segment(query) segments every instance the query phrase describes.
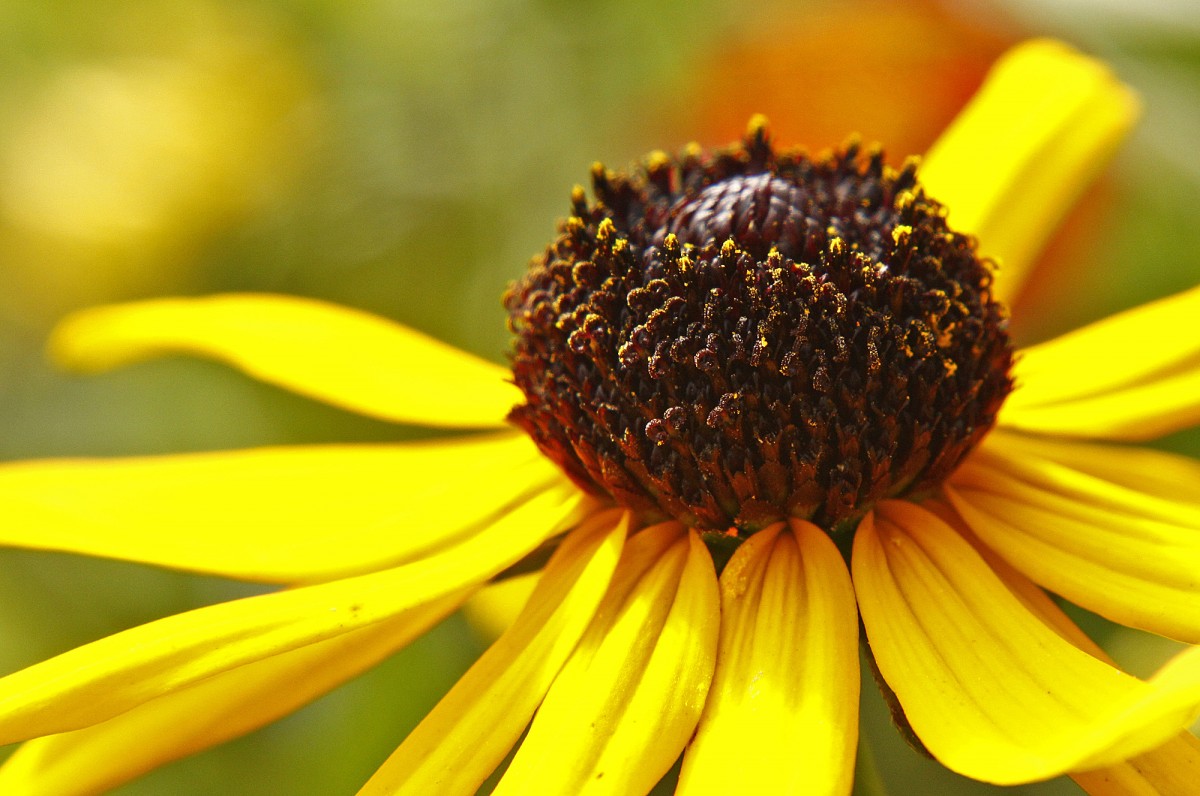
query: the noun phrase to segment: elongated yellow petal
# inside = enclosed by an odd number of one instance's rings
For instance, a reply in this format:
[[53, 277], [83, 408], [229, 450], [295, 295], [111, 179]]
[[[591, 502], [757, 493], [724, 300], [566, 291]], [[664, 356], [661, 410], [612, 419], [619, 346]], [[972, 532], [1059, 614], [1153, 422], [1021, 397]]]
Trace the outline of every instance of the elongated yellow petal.
[[645, 794], [673, 764], [696, 726], [713, 674], [719, 626], [719, 596], [711, 556], [694, 532], [681, 533], [677, 525], [669, 524], [649, 528], [631, 539], [598, 615], [548, 693], [514, 759], [494, 793], [499, 794]]
[[488, 523], [533, 492], [565, 480], [524, 435], [504, 435], [396, 445], [306, 446], [112, 460], [57, 460], [0, 465], [0, 544], [116, 558], [255, 581], [283, 583], [310, 582], [385, 568], [437, 551]]
[[1114, 484], [1124, 489], [1173, 504], [1185, 504], [1200, 508], [1200, 461], [1147, 448], [1088, 442], [1071, 439], [1058, 439], [1013, 433], [998, 429], [989, 434], [984, 446], [1002, 445], [1005, 452], [1017, 456], [1049, 461]]
[[[1070, 772], [1070, 776], [1092, 796], [1183, 796], [1190, 793], [1200, 779], [1200, 740], [1185, 729], [1160, 746], [1126, 760], [1097, 769]], [[1036, 617], [1072, 644], [1110, 665], [1117, 665], [1099, 646], [1084, 634], [1043, 590], [976, 539], [962, 519], [949, 508], [935, 502], [926, 502], [925, 506], [934, 510], [946, 508], [935, 512], [967, 538], [1004, 584]]]
[[1146, 683], [1130, 677], [1082, 651], [1046, 625], [1010, 591], [965, 539], [931, 513], [907, 502], [885, 501], [861, 523], [855, 538], [852, 569], [860, 610], [877, 663], [921, 740], [942, 764], [967, 776], [999, 784], [1014, 784], [1114, 764], [1159, 746], [1186, 727], [1200, 711], [1200, 649], [1181, 654]]
[[858, 676], [857, 617], [852, 584], [841, 556], [829, 536], [811, 523], [796, 520], [750, 536], [728, 563], [721, 576], [722, 619], [717, 668], [697, 733], [684, 757], [678, 795], [750, 793], [808, 796], [851, 792], [858, 732]]
[[1012, 371], [1018, 387], [1006, 401], [998, 420], [1002, 426], [1043, 433], [1125, 439], [1150, 439], [1200, 422], [1200, 358], [1200, 336], [1195, 333], [1195, 319], [1200, 316], [1200, 287], [1118, 314], [1023, 351]]
[[1006, 450], [1002, 436], [979, 450], [955, 473], [945, 493], [975, 534], [989, 547], [1040, 584], [1074, 602], [1118, 622], [1194, 643], [1200, 640], [1200, 507], [1140, 493], [1051, 461], [1029, 457], [1018, 450]]
[[997, 296], [1006, 303], [1015, 297], [1032, 263], [1061, 218], [1107, 162], [1138, 115], [1139, 104], [1132, 92], [1115, 79], [1106, 66], [1055, 41], [1037, 40], [1017, 46], [996, 63], [981, 89], [926, 155], [919, 174], [928, 194], [947, 206], [951, 228], [978, 237], [982, 254], [1001, 260], [995, 286]]
[[415, 639], [455, 609], [468, 592], [462, 591], [384, 621], [349, 633], [236, 668], [141, 705], [108, 721], [79, 730], [28, 741], [0, 769], [0, 791], [8, 796], [80, 796], [105, 792], [161, 765], [245, 734], [288, 714], [371, 667]]
[[522, 399], [505, 368], [475, 357], [408, 328], [370, 314], [308, 299], [278, 295], [229, 294], [200, 298], [161, 299], [89, 309], [70, 316], [61, 323], [50, 342], [53, 356], [67, 367], [92, 373], [167, 353], [183, 353], [217, 359], [262, 380], [346, 409], [390, 421], [432, 426], [462, 428], [503, 426], [507, 412]]
[[[999, 415], [998, 423], [1001, 427], [1043, 434], [1134, 441], [1151, 440], [1200, 423], [1200, 403], [1194, 399], [1200, 392], [1200, 368], [1193, 364], [1192, 369], [1155, 378], [1143, 384], [1133, 385], [1105, 393], [1066, 400], [1053, 404], [1033, 405], [1017, 401], [1010, 408], [1006, 402]], [[1010, 398], [1022, 392], [1017, 389]], [[1122, 367], [1108, 363], [1106, 367]]]
[[0, 744], [77, 729], [104, 721], [149, 701], [240, 666], [364, 628], [482, 582], [535, 549], [548, 536], [544, 516], [556, 505], [564, 521], [574, 516], [579, 498], [577, 491], [550, 490], [535, 497], [480, 532], [431, 557], [377, 573], [213, 605], [145, 624], [78, 648], [0, 679]]
[[1195, 327], [1200, 311], [1200, 286], [1190, 290], [1121, 312], [1022, 351], [1012, 373], [1021, 386], [1009, 399], [1020, 406], [1038, 406], [1095, 395], [1153, 380], [1157, 376], [1171, 373], [1200, 356], [1200, 338]]
[[514, 746], [552, 682], [590, 622], [615, 569], [629, 525], [629, 516], [614, 510], [598, 515], [568, 537], [548, 564], [530, 601], [513, 626], [478, 660], [360, 791], [360, 796], [392, 794], [472, 795]]

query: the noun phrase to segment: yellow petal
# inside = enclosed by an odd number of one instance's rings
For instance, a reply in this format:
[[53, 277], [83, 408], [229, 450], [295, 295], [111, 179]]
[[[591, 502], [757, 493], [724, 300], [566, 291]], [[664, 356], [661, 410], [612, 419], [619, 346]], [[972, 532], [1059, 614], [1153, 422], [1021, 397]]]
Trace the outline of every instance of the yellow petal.
[[1200, 461], [1147, 448], [1087, 442], [1069, 439], [1058, 439], [1011, 433], [997, 429], [988, 436], [985, 446], [1001, 444], [1006, 452], [1023, 457], [1047, 460], [1138, 493], [1174, 504], [1184, 503], [1200, 508]]
[[1042, 586], [1114, 621], [1193, 643], [1200, 641], [1200, 507], [1134, 491], [1048, 460], [1035, 458], [1004, 445], [1005, 437], [995, 437], [958, 469], [945, 491], [960, 515], [986, 545]]
[[327, 445], [119, 459], [20, 462], [0, 467], [0, 544], [116, 558], [254, 581], [288, 583], [317, 581], [389, 567], [435, 551], [473, 532], [533, 493], [565, 480], [524, 436], [509, 435], [390, 445]]
[[1072, 777], [1090, 796], [1184, 796], [1194, 793], [1200, 778], [1200, 740], [1185, 731], [1162, 745], [1128, 760], [1104, 768], [1072, 773]]
[[1001, 426], [1042, 433], [1138, 440], [1154, 438], [1200, 422], [1200, 402], [1194, 399], [1200, 391], [1200, 336], [1195, 333], [1195, 319], [1200, 316], [1200, 287], [1185, 292], [1120, 313], [1021, 352], [1012, 372], [1018, 385], [1003, 407], [998, 421]]
[[468, 593], [463, 591], [374, 625], [236, 668], [141, 705], [108, 721], [77, 731], [43, 737], [23, 744], [0, 769], [0, 791], [8, 796], [77, 796], [105, 792], [161, 765], [245, 734], [292, 712], [371, 667], [404, 646], [449, 614]]
[[1021, 406], [1040, 406], [1096, 395], [1153, 380], [1165, 374], [1177, 373], [1181, 367], [1200, 357], [1200, 336], [1196, 332], [1196, 320], [1200, 315], [1200, 286], [1190, 290], [1121, 312], [1022, 351], [1012, 373], [1021, 386], [1009, 399]]
[[997, 421], [1003, 427], [1036, 433], [1127, 441], [1152, 440], [1180, 430], [1190, 428], [1200, 423], [1200, 402], [1195, 399], [1200, 393], [1200, 368], [1187, 371], [1108, 393], [1039, 406], [1016, 404], [1010, 409], [1003, 407]]
[[462, 611], [464, 616], [474, 629], [486, 639], [491, 640], [499, 637], [511, 626], [527, 604], [538, 580], [539, 571], [511, 577], [488, 584], [474, 594], [463, 606]]
[[392, 794], [472, 795], [514, 746], [558, 672], [590, 622], [615, 569], [629, 525], [629, 515], [613, 510], [596, 516], [566, 538], [546, 568], [525, 610], [492, 647], [477, 661], [360, 791], [360, 796]]
[[127, 630], [70, 651], [0, 679], [0, 744], [81, 728], [107, 720], [148, 701], [241, 666], [367, 627], [480, 583], [522, 558], [545, 540], [548, 530], [541, 520], [556, 505], [564, 522], [574, 515], [579, 499], [577, 491], [551, 490], [537, 496], [478, 533], [433, 556], [382, 572], [204, 607]]
[[696, 534], [669, 523], [647, 529], [630, 540], [613, 581], [592, 625], [552, 686], [495, 794], [639, 794], [648, 792], [675, 761], [696, 726], [712, 678], [719, 627], [719, 595], [711, 556]]
[[564, 479], [524, 435], [503, 435], [395, 445], [305, 446], [111, 460], [61, 460], [26, 462], [0, 466], [0, 544], [115, 558], [235, 578], [278, 583], [313, 582], [393, 566], [443, 548], [487, 524], [532, 493]]
[[209, 297], [162, 299], [90, 309], [72, 315], [61, 323], [50, 342], [53, 356], [66, 367], [91, 373], [170, 353], [183, 353], [217, 359], [262, 380], [340, 407], [386, 420], [432, 426], [462, 428], [503, 426], [508, 411], [521, 400], [507, 369], [475, 357], [393, 322], [359, 311], [307, 299], [277, 295], [230, 294]]
[[920, 739], [942, 764], [967, 776], [999, 784], [1013, 784], [1114, 764], [1159, 746], [1190, 724], [1200, 709], [1200, 648], [1182, 653], [1146, 683], [1130, 677], [1072, 645], [1028, 609], [962, 537], [930, 512], [905, 502], [885, 501], [861, 523], [855, 538], [852, 566], [861, 615], [879, 667]]
[[1115, 79], [1106, 66], [1055, 41], [1034, 40], [1015, 47], [995, 65], [981, 89], [929, 151], [919, 172], [927, 193], [948, 207], [951, 228], [978, 237], [981, 254], [999, 259], [1001, 266], [995, 282], [996, 297], [1011, 303], [1038, 253], [1067, 210], [1105, 165], [1139, 114], [1139, 103], [1130, 90]]
[[[1160, 746], [1126, 760], [1097, 769], [1070, 772], [1070, 776], [1092, 796], [1182, 796], [1191, 792], [1200, 775], [1200, 741], [1185, 729]], [[1005, 585], [1035, 616], [1069, 642], [1110, 665], [1117, 665], [1099, 646], [1084, 634], [1044, 591], [976, 539], [964, 522], [953, 510], [933, 501], [924, 504], [967, 538]]]
[[677, 793], [685, 795], [748, 793], [806, 796], [851, 793], [858, 733], [858, 622], [852, 585], [842, 557], [828, 535], [812, 524], [794, 519], [787, 530], [782, 524], [755, 534], [741, 545], [721, 575], [722, 618], [717, 668], [696, 736], [686, 752]]

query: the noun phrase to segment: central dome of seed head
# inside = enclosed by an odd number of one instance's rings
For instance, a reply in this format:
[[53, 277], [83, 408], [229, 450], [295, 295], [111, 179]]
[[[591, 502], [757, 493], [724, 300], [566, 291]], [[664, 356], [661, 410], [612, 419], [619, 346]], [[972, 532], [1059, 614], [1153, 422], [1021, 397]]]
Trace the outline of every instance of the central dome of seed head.
[[514, 380], [527, 399], [509, 415], [583, 489], [654, 517], [673, 517], [701, 530], [749, 532], [786, 517], [808, 518], [829, 529], [860, 515], [881, 498], [928, 489], [949, 474], [991, 425], [1008, 390], [1012, 354], [1003, 309], [991, 296], [991, 271], [976, 254], [974, 240], [948, 230], [941, 205], [923, 195], [911, 163], [898, 172], [886, 167], [878, 150], [862, 155], [856, 146], [819, 158], [772, 148], [763, 125], [754, 124], [742, 144], [705, 156], [693, 147], [675, 162], [658, 152], [633, 176], [593, 168], [594, 205], [577, 188], [570, 218], [560, 224], [558, 237], [504, 297], [516, 343], [512, 354]]

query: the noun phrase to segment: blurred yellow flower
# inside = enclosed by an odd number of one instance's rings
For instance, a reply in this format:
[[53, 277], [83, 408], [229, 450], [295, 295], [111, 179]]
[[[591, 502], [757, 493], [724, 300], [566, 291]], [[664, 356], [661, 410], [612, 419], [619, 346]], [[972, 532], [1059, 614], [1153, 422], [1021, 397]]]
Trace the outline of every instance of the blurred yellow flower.
[[[1118, 671], [1041, 590], [1045, 588], [1115, 621], [1195, 644], [1200, 635], [1200, 464], [1158, 452], [1080, 440], [1144, 440], [1197, 422], [1200, 340], [1186, 331], [1200, 305], [1200, 288], [1136, 309], [1018, 353], [1009, 386], [1007, 335], [972, 241], [945, 230], [938, 205], [924, 202], [909, 170], [891, 172], [872, 159], [812, 162], [775, 158], [756, 122], [744, 146], [706, 160], [690, 149], [679, 164], [652, 154], [644, 183], [595, 170], [596, 192], [609, 202], [589, 207], [579, 190], [558, 242], [507, 297], [518, 341], [512, 373], [380, 318], [303, 299], [246, 295], [160, 300], [86, 311], [64, 322], [53, 341], [59, 359], [80, 370], [101, 370], [174, 350], [223, 360], [263, 380], [375, 418], [442, 428], [527, 428], [408, 444], [300, 447], [109, 461], [71, 460], [11, 464], [0, 470], [3, 544], [104, 556], [290, 586], [277, 592], [202, 608], [127, 630], [0, 679], [0, 744], [30, 739], [0, 770], [5, 794], [92, 793], [278, 718], [364, 670], [446, 616], [483, 584], [547, 560], [527, 607], [366, 784], [361, 793], [474, 793], [527, 731], [495, 792], [645, 794], [683, 754], [678, 793], [848, 793], [852, 785], [858, 709], [858, 615], [879, 670], [921, 743], [949, 769], [1003, 785], [1071, 774], [1092, 793], [1187, 792], [1200, 750], [1186, 728], [1200, 709], [1200, 654], [1190, 648], [1145, 682]], [[923, 163], [922, 184], [987, 256], [1002, 260], [994, 296], [1013, 296], [1043, 238], [1105, 160], [1136, 115], [1136, 102], [1103, 66], [1053, 42], [1031, 42], [1009, 54]], [[811, 401], [842, 458], [812, 463], [768, 434], [715, 451], [676, 443], [692, 419], [670, 411], [630, 425], [642, 398], [593, 377], [588, 355], [615, 324], [666, 298], [619, 348], [646, 390], [679, 353], [652, 335], [692, 310], [669, 291], [729, 269], [749, 285], [771, 270], [769, 297], [788, 290], [827, 315], [791, 316], [748, 337], [737, 323], [685, 358], [717, 382], [770, 346], [769, 334], [824, 334], [850, 300], [835, 279], [863, 279], [853, 300], [873, 291], [927, 314], [904, 327], [880, 309], [847, 322], [866, 331], [800, 362], [768, 361], [767, 371], [806, 374], [707, 406], [710, 430], [773, 420], [741, 409], [783, 384], [820, 393]], [[801, 229], [778, 203], [806, 201], [798, 175], [832, 180], [826, 202], [847, 205], [824, 229]], [[598, 264], [645, 263], [647, 283], [608, 317]], [[611, 208], [673, 213], [670, 231], [640, 253]], [[881, 456], [880, 428], [915, 411], [926, 425], [899, 431], [911, 469], [892, 472], [904, 456]], [[783, 248], [824, 241], [817, 262], [854, 264], [839, 278], [784, 259]], [[930, 252], [964, 258], [971, 278], [934, 291], [914, 276], [949, 267]], [[703, 181], [668, 208], [672, 168]], [[870, 246], [911, 256], [903, 262], [870, 260]], [[854, 392], [881, 371], [892, 380], [872, 394]], [[924, 365], [902, 380], [891, 367], [911, 359]], [[763, 252], [754, 272], [735, 270], [752, 251]], [[877, 426], [835, 417], [848, 406]], [[551, 389], [580, 378], [577, 394]]]
[[106, 12], [108, 53], [60, 66], [27, 90], [31, 97], [0, 140], [0, 248], [9, 288], [2, 300], [20, 314], [60, 315], [68, 309], [178, 285], [206, 235], [277, 197], [296, 170], [304, 150], [300, 109], [312, 94], [307, 74], [283, 37], [252, 12], [205, 0], [172, 0], [166, 3], [122, 5]]

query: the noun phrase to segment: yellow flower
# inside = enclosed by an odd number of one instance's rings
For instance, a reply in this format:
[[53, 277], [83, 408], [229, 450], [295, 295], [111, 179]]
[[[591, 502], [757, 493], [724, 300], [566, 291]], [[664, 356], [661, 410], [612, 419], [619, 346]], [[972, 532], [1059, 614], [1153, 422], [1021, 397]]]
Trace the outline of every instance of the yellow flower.
[[[690, 416], [667, 412], [634, 429], [628, 418], [649, 406], [579, 367], [615, 316], [591, 316], [552, 294], [594, 281], [594, 261], [576, 257], [573, 270], [547, 258], [507, 295], [518, 339], [512, 373], [384, 320], [298, 298], [241, 295], [162, 300], [90, 310], [66, 321], [53, 340], [57, 356], [79, 370], [100, 370], [175, 350], [223, 360], [260, 379], [372, 417], [441, 428], [504, 429], [510, 416], [538, 440], [511, 429], [410, 444], [317, 446], [120, 460], [16, 463], [0, 469], [0, 542], [102, 556], [289, 586], [273, 593], [192, 610], [104, 638], [0, 680], [0, 744], [30, 739], [0, 770], [4, 794], [92, 793], [278, 718], [371, 666], [446, 616], [484, 583], [534, 564], [543, 571], [523, 612], [364, 786], [362, 793], [472, 794], [526, 733], [496, 793], [646, 793], [683, 753], [679, 793], [849, 793], [857, 732], [859, 615], [876, 665], [918, 739], [949, 769], [1001, 785], [1071, 774], [1093, 793], [1183, 793], [1194, 789], [1200, 746], [1185, 729], [1200, 710], [1200, 654], [1190, 648], [1145, 682], [1120, 672], [1060, 611], [1043, 588], [1115, 621], [1191, 643], [1200, 641], [1200, 464], [1168, 454], [1086, 440], [1141, 440], [1188, 426], [1200, 418], [1200, 340], [1189, 327], [1200, 308], [1200, 288], [1139, 308], [1018, 353], [1009, 378], [1007, 336], [970, 241], [945, 231], [938, 208], [910, 190], [911, 171], [885, 172], [853, 158], [789, 167], [871, 191], [893, 189], [898, 222], [874, 245], [899, 250], [918, 238], [978, 277], [940, 292], [891, 279], [841, 228], [856, 211], [792, 241], [826, 240], [820, 260], [860, 265], [861, 290], [931, 308], [912, 339], [885, 312], [854, 319], [863, 373], [838, 368], [837, 337], [811, 361], [770, 367], [804, 373], [820, 395], [849, 395], [795, 422], [833, 428], [810, 449], [776, 446], [765, 432], [752, 449], [674, 445]], [[1002, 261], [994, 293], [1010, 299], [1042, 241], [1133, 120], [1137, 102], [1102, 66], [1052, 42], [1032, 42], [1012, 52], [923, 163], [921, 183], [949, 209], [949, 223], [978, 237], [979, 252]], [[792, 187], [749, 171], [683, 205], [646, 267], [665, 284], [704, 260], [686, 239], [733, 226], [721, 268], [760, 243], [769, 218], [721, 201], [791, 198]], [[576, 213], [551, 251], [628, 262], [628, 235], [576, 192]], [[795, 294], [828, 314], [783, 319], [785, 333], [835, 322], [837, 287], [786, 261], [780, 246], [764, 254], [767, 268], [802, 274]], [[622, 347], [641, 390], [677, 355], [649, 335], [689, 308], [676, 302]], [[734, 321], [726, 337], [687, 353], [713, 379], [732, 378], [719, 357], [756, 357]], [[902, 380], [891, 367], [909, 357], [940, 364], [944, 382], [972, 393], [952, 410], [926, 370]], [[772, 388], [750, 397], [733, 389], [710, 409], [707, 426], [719, 430]], [[898, 430], [897, 456], [880, 457], [879, 429], [916, 411], [920, 428]], [[596, 171], [597, 190], [614, 207], [632, 200], [626, 178]], [[759, 125], [735, 157], [772, 157]], [[892, 381], [865, 400], [854, 389], [881, 371]], [[825, 469], [788, 484], [813, 449]], [[705, 162], [685, 153], [682, 171], [711, 177]], [[667, 158], [648, 159], [649, 183], [668, 174]], [[851, 406], [877, 426], [837, 418]], [[587, 301], [601, 314], [604, 284]], [[538, 330], [571, 348], [547, 348]], [[578, 395], [546, 387], [577, 382]]]

